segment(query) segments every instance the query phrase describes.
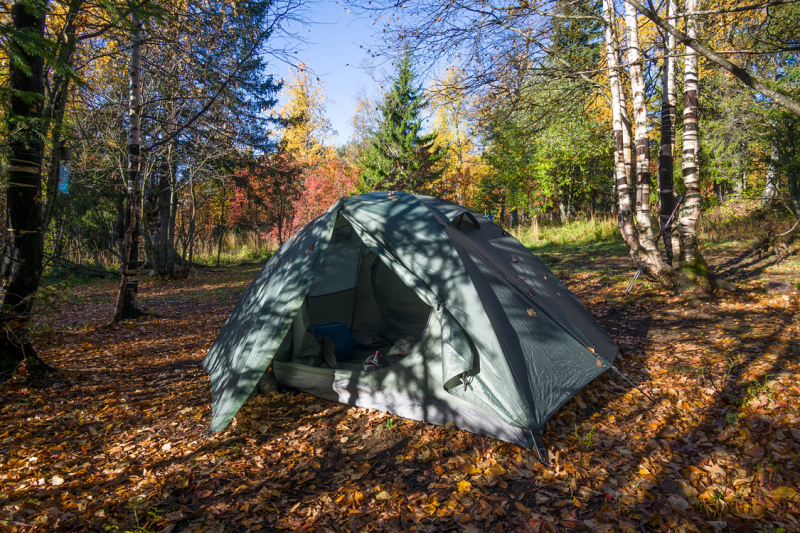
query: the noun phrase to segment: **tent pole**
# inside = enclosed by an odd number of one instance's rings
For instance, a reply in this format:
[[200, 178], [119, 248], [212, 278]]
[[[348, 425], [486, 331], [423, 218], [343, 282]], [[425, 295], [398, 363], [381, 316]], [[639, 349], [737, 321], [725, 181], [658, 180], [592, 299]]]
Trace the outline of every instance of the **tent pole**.
[[655, 400], [646, 393], [634, 383], [618, 369], [613, 365], [609, 367], [615, 372], [630, 385], [640, 392], [646, 397], [655, 405]]

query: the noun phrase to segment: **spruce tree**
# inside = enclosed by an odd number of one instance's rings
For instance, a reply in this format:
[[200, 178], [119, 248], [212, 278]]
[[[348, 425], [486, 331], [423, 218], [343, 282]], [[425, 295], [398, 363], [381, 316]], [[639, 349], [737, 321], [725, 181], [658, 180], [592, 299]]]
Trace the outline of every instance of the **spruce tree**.
[[444, 151], [433, 145], [437, 134], [420, 135], [422, 125], [421, 110], [429, 103], [423, 98], [421, 86], [416, 85], [411, 54], [407, 50], [400, 64], [391, 88], [380, 107], [381, 120], [362, 162], [363, 174], [360, 188], [364, 191], [381, 190], [402, 190], [413, 193], [425, 183], [437, 179], [442, 171], [436, 168], [436, 163], [444, 157]]

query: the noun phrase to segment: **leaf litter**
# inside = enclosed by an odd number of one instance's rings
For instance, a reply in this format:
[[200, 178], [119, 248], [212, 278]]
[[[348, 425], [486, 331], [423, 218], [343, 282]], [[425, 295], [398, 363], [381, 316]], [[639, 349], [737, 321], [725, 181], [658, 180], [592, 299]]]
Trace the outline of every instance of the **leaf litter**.
[[624, 350], [617, 365], [641, 391], [612, 374], [601, 376], [572, 399], [547, 426], [545, 437], [552, 464], [547, 470], [530, 450], [446, 426], [440, 427], [371, 410], [333, 403], [291, 390], [252, 396], [226, 431], [209, 435], [210, 384], [200, 362], [255, 270], [242, 267], [199, 273], [186, 282], [144, 282], [143, 301], [155, 315], [116, 326], [104, 325], [112, 307], [113, 282], [77, 287], [72, 301], [41, 320], [50, 326], [38, 331], [36, 341], [43, 359], [63, 370], [54, 380], [30, 383], [24, 372], [0, 387], [0, 529], [10, 531], [368, 531], [678, 531], [800, 531], [800, 428], [800, 325], [797, 295], [769, 296], [755, 292], [722, 293], [712, 298], [672, 297], [662, 291], [640, 287], [627, 297], [620, 297], [624, 283], [597, 285], [592, 273], [571, 273], [565, 281]]

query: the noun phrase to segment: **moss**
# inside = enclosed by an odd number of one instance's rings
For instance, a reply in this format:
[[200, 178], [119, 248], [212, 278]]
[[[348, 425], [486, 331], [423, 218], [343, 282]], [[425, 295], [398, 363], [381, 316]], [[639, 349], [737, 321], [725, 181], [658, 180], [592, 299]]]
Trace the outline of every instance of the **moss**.
[[707, 263], [700, 253], [696, 254], [692, 263], [680, 265], [680, 269], [689, 280], [695, 290], [700, 290], [705, 292], [709, 292], [713, 291], [714, 287], [713, 277]]

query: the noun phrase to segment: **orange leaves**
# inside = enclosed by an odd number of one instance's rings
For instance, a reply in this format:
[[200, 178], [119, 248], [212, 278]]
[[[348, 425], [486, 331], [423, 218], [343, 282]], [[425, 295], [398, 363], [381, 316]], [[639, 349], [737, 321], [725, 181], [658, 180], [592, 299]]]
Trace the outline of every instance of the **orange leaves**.
[[[533, 451], [459, 430], [451, 422], [442, 427], [330, 402], [288, 390], [250, 398], [237, 417], [236, 428], [208, 437], [211, 398], [208, 380], [199, 363], [255, 269], [200, 274], [194, 280], [172, 284], [145, 282], [146, 304], [163, 315], [112, 328], [98, 328], [109, 312], [99, 297], [114, 290], [113, 283], [77, 288], [78, 303], [52, 317], [62, 342], [42, 345], [42, 355], [58, 367], [75, 369], [60, 380], [32, 387], [21, 380], [0, 385], [0, 519], [35, 525], [41, 530], [100, 528], [131, 530], [156, 515], [149, 530], [219, 529], [338, 531], [466, 530], [557, 531], [570, 528], [588, 531], [634, 531], [643, 523], [648, 531], [707, 529], [708, 522], [785, 523], [787, 531], [800, 530], [793, 517], [800, 498], [795, 466], [800, 460], [800, 367], [789, 343], [800, 336], [796, 322], [784, 321], [783, 308], [766, 308], [756, 295], [724, 295], [725, 308], [708, 303], [666, 302], [659, 293], [628, 304], [615, 303], [607, 289], [596, 289], [591, 275], [571, 275], [571, 290], [597, 300], [590, 307], [623, 346], [625, 358], [614, 363], [657, 402], [653, 403], [615, 376], [602, 376], [568, 402], [546, 428], [545, 439], [553, 467], [543, 468]], [[718, 328], [736, 327], [735, 316], [748, 317], [746, 333], [716, 332]], [[89, 321], [76, 332], [61, 324]], [[757, 378], [760, 388], [744, 403]], [[768, 346], [777, 359], [761, 357]]]

